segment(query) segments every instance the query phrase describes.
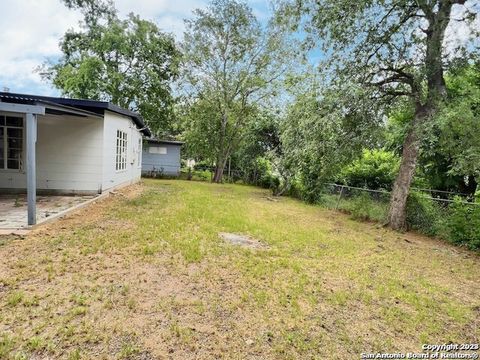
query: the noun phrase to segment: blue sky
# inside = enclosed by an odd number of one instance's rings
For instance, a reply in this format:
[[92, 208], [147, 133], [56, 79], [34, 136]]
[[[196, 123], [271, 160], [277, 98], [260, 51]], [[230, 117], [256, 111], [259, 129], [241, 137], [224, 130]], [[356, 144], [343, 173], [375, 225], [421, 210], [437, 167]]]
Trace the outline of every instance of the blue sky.
[[[2, 16], [2, 29], [0, 36], [0, 91], [7, 87], [11, 92], [26, 93], [44, 95], [59, 95], [59, 92], [50, 85], [42, 81], [35, 69], [48, 59], [54, 60], [60, 56], [59, 40], [68, 28], [77, 28], [81, 17], [79, 13], [66, 8], [60, 0], [0, 0], [0, 12]], [[177, 38], [181, 38], [184, 28], [183, 19], [189, 17], [193, 9], [205, 7], [207, 1], [203, 0], [114, 0], [117, 9], [122, 17], [131, 12], [138, 14], [143, 18], [155, 21], [164, 31], [173, 33]], [[269, 5], [268, 0], [250, 0], [248, 2], [260, 20], [266, 20], [269, 16]]]
[[[54, 61], [60, 56], [59, 41], [68, 28], [78, 28], [81, 16], [78, 12], [67, 9], [60, 0], [0, 0], [0, 12], [2, 16], [2, 30], [0, 36], [0, 91], [7, 87], [11, 92], [29, 93], [43, 95], [59, 95], [59, 92], [50, 85], [42, 81], [35, 69], [48, 59]], [[181, 38], [184, 28], [183, 19], [190, 17], [193, 9], [205, 7], [208, 0], [114, 0], [115, 4], [121, 17], [133, 12], [146, 19], [155, 21], [163, 31], [174, 33], [177, 39]], [[467, 39], [470, 34], [468, 27], [454, 21], [450, 23], [445, 42], [447, 48]], [[247, 0], [259, 20], [266, 21], [270, 15], [270, 10], [269, 0]], [[318, 49], [309, 54], [310, 63], [317, 63], [322, 56]], [[453, 18], [460, 18], [463, 7], [456, 6], [452, 14]], [[476, 4], [479, 0], [469, 0], [465, 5], [470, 7]], [[480, 31], [480, 16], [474, 25]]]

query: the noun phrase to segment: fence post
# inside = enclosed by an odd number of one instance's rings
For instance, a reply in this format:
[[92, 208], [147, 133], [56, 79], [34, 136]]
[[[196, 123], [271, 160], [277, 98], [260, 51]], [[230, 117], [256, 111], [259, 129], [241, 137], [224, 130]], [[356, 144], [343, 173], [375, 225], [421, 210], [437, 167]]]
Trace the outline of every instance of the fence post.
[[339, 203], [341, 199], [343, 193], [344, 187], [342, 184], [341, 189], [336, 203], [335, 210], [338, 210]]

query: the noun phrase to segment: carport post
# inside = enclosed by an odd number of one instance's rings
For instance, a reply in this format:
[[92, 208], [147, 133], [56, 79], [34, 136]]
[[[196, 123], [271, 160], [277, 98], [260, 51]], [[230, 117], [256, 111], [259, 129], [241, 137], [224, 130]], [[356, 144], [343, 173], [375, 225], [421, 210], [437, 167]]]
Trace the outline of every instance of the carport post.
[[36, 225], [36, 150], [37, 128], [37, 115], [32, 113], [26, 113], [26, 157], [27, 179], [27, 189], [28, 211], [28, 225]]

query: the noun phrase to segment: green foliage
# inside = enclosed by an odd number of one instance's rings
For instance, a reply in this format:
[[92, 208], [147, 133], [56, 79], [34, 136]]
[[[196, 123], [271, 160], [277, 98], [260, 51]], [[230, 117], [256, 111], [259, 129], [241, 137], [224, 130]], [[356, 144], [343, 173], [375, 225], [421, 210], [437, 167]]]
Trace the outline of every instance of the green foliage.
[[370, 150], [364, 149], [361, 158], [355, 160], [341, 170], [339, 178], [347, 185], [357, 187], [364, 187], [370, 189], [391, 189], [394, 181], [397, 174], [400, 160], [393, 152], [378, 149]]
[[480, 139], [478, 135], [480, 131], [480, 60], [472, 65], [464, 65], [452, 70], [446, 78], [449, 94], [449, 99], [440, 111], [435, 123], [434, 129], [429, 133], [435, 136], [430, 138], [431, 144], [428, 148], [430, 152], [439, 153], [450, 160], [448, 174], [466, 176], [471, 175], [480, 178]]
[[63, 55], [57, 63], [45, 65], [42, 70], [42, 77], [51, 82], [67, 96], [97, 100], [110, 101], [119, 106], [140, 112], [154, 132], [167, 133], [172, 131], [172, 113], [173, 98], [171, 94], [171, 81], [177, 77], [180, 54], [176, 47], [173, 36], [163, 33], [155, 23], [141, 19], [132, 13], [124, 20], [119, 19], [111, 3], [86, 0], [64, 0], [69, 7], [81, 9], [84, 15], [84, 22], [80, 31], [70, 30], [64, 35], [60, 45]]
[[278, 177], [273, 174], [272, 164], [268, 159], [261, 157], [257, 157], [255, 161], [255, 172], [254, 183], [264, 188], [275, 189], [279, 187], [279, 181]]
[[461, 199], [457, 197], [453, 205], [452, 204], [451, 214], [447, 220], [448, 230], [448, 238], [452, 243], [464, 245], [472, 249], [480, 249], [480, 205], [476, 204], [464, 204]]
[[265, 28], [255, 17], [252, 10], [246, 3], [234, 0], [213, 0], [206, 9], [194, 11], [194, 18], [186, 21], [187, 28], [183, 41], [185, 91], [188, 102], [184, 111], [185, 137], [191, 154], [198, 158], [208, 160], [219, 169], [224, 169], [227, 160], [235, 151], [245, 136], [248, 129], [259, 113], [259, 104], [275, 98], [276, 88], [290, 64], [289, 59], [293, 52], [288, 51], [284, 34], [272, 26]]
[[434, 235], [441, 236], [444, 226], [443, 222], [446, 214], [446, 210], [442, 210], [438, 202], [425, 198], [425, 196], [414, 192], [410, 192], [407, 203], [407, 226], [424, 234], [434, 236]]
[[299, 96], [294, 104], [290, 107], [282, 127], [281, 139], [283, 150], [282, 162], [284, 167], [290, 171], [301, 184], [302, 198], [310, 202], [316, 202], [320, 200], [322, 187], [325, 182], [332, 181], [344, 165], [352, 161], [366, 144], [375, 142], [375, 138], [378, 133], [377, 123], [371, 119], [378, 119], [375, 104], [362, 101], [363, 94], [361, 89], [350, 86], [345, 86], [345, 90], [340, 97], [337, 92], [326, 92], [321, 100], [316, 95], [312, 93]]
[[237, 150], [231, 155], [231, 168], [236, 171], [233, 175], [233, 180], [241, 180], [245, 183], [250, 184], [259, 185], [266, 188], [277, 187], [279, 182], [278, 177], [272, 174], [277, 170], [274, 161], [281, 150], [281, 146], [279, 136], [279, 117], [267, 111], [259, 111], [247, 129], [245, 135], [239, 145]]
[[368, 220], [383, 222], [386, 220], [387, 210], [387, 204], [374, 199], [366, 192], [361, 192], [360, 194], [352, 198], [345, 201], [341, 209], [348, 211], [352, 216], [352, 218], [365, 221]]
[[[419, 167], [416, 174], [416, 182], [423, 181], [423, 186], [434, 189], [473, 194], [479, 178], [480, 150], [480, 140], [476, 134], [480, 132], [480, 63], [466, 64], [462, 62], [449, 70], [446, 75], [448, 97], [445, 101], [435, 117], [429, 122], [424, 124], [422, 129], [423, 133], [419, 161]], [[385, 147], [399, 154], [401, 153], [403, 141], [414, 115], [414, 109], [411, 103], [402, 101], [390, 110], [385, 135]]]

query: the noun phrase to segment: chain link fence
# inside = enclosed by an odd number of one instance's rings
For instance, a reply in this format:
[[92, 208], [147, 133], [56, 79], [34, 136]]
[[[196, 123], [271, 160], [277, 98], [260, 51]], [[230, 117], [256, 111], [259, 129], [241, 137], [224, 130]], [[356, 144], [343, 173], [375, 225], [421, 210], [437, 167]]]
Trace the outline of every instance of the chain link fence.
[[[474, 201], [473, 197], [467, 194], [439, 190], [412, 188], [407, 205], [407, 222], [411, 228], [415, 229], [430, 235], [437, 235], [447, 230], [441, 228], [445, 221], [445, 219], [449, 219], [459, 207], [469, 210], [480, 206], [480, 203]], [[384, 190], [375, 190], [331, 183], [324, 185], [321, 200], [322, 205], [328, 208], [345, 212], [351, 214], [355, 218], [365, 220], [372, 220], [382, 223], [386, 222], [390, 203], [391, 192]]]

